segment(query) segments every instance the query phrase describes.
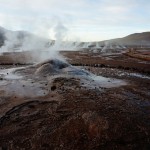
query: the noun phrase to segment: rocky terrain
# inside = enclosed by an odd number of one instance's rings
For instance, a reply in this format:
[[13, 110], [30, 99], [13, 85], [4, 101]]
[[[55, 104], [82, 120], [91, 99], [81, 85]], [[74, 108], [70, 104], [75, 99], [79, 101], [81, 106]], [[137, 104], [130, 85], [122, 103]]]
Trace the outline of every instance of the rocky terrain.
[[118, 149], [129, 150], [133, 149], [146, 150], [150, 149], [150, 78], [149, 71], [150, 65], [148, 61], [143, 61], [123, 55], [116, 55], [114, 56], [110, 55], [98, 57], [93, 54], [76, 52], [62, 52], [69, 62], [57, 60], [48, 60], [38, 64], [23, 66], [1, 65], [0, 74], [0, 148], [3, 150], [12, 150], [29, 149], [34, 150], [38, 149], [43, 150], [55, 149], [66, 150], [79, 150], [85, 149], [89, 150], [93, 149], [96, 150], [103, 149], [107, 150]]
[[[0, 44], [1, 48], [0, 59], [0, 150], [59, 150], [100, 150], [110, 150], [114, 149], [121, 150], [150, 150], [150, 64], [149, 45], [150, 33], [148, 32], [130, 35], [126, 37], [112, 40], [97, 42], [63, 43], [59, 46], [66, 48], [67, 51], [60, 51], [57, 58], [49, 59], [50, 51], [41, 48], [55, 46], [55, 41], [51, 41], [37, 37], [23, 31], [10, 31], [0, 27]], [[29, 39], [34, 39], [31, 43], [37, 43], [38, 49], [29, 49], [33, 47], [25, 47], [29, 50], [23, 48], [24, 44], [30, 45]], [[68, 48], [72, 48], [77, 51], [68, 51]], [[43, 41], [38, 43], [37, 41]]]

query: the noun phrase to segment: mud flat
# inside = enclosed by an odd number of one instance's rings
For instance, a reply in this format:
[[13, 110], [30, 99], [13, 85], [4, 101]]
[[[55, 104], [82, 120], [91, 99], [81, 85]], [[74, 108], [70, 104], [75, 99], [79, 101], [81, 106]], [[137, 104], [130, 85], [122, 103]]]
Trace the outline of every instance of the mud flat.
[[143, 60], [148, 61], [150, 61], [150, 51], [148, 50], [140, 50], [142, 51], [138, 50], [136, 50], [132, 52], [132, 51], [126, 53], [126, 55], [130, 56], [131, 57]]
[[[127, 70], [133, 70], [139, 72], [146, 73], [150, 74], [150, 61], [148, 60], [142, 60], [137, 58], [133, 58], [127, 55], [125, 54], [127, 53], [109, 54], [92, 53], [82, 52], [82, 53], [78, 51], [72, 52], [66, 52], [64, 51], [60, 53], [65, 56], [72, 65], [81, 66], [85, 66], [102, 67], [115, 68]], [[146, 56], [149, 57], [149, 55]]]
[[[150, 75], [132, 70], [127, 70], [115, 68], [88, 66], [73, 66], [65, 62], [57, 60], [49, 60], [36, 65], [32, 65], [22, 68], [14, 68], [10, 66], [9, 69], [4, 69], [5, 66], [1, 66], [0, 75], [1, 75], [0, 86], [0, 149], [10, 149], [14, 150], [27, 149], [35, 150], [38, 149], [43, 150], [50, 149], [73, 150], [81, 150], [85, 149], [89, 150], [110, 149], [121, 149], [125, 150], [130, 149], [138, 149], [146, 150], [150, 149]], [[77, 59], [69, 61], [78, 61]]]

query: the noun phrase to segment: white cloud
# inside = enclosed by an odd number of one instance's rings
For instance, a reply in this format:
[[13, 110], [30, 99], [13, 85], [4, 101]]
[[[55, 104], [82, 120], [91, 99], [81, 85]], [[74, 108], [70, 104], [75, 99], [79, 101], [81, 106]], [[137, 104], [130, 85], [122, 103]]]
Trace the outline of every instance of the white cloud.
[[[105, 35], [101, 35], [108, 31], [109, 28], [113, 31], [107, 34], [107, 38], [112, 38], [116, 33], [116, 29], [126, 30], [131, 27], [130, 31], [133, 32], [140, 29], [140, 28], [144, 29], [143, 25], [147, 26], [150, 19], [150, 15], [149, 11], [150, 3], [148, 0], [142, 1], [144, 0], [119, 0], [115, 1], [109, 0], [0, 0], [0, 26], [3, 26], [9, 29], [18, 30], [28, 30], [32, 32], [47, 36], [50, 34], [48, 31], [55, 26], [57, 22], [61, 21], [68, 29], [68, 35], [70, 32], [70, 37], [67, 38], [73, 38], [73, 35], [79, 36], [80, 39], [84, 40], [86, 35], [86, 40], [92, 40], [105, 39], [106, 37]], [[141, 11], [144, 14], [140, 14]]]

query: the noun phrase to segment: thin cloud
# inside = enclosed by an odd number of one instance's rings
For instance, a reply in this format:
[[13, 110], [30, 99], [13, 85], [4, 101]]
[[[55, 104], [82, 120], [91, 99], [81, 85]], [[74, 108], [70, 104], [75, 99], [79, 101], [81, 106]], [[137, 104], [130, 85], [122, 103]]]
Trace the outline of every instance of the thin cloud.
[[[9, 29], [18, 30], [26, 30], [42, 35], [49, 35], [48, 31], [51, 30], [56, 23], [60, 21], [68, 28], [68, 38], [73, 39], [73, 35], [74, 35], [84, 41], [86, 34], [87, 40], [95, 40], [106, 39], [104, 33], [106, 34], [108, 30], [112, 29], [112, 32], [109, 32], [107, 37], [110, 38], [114, 37], [115, 35], [118, 36], [118, 30], [117, 35], [115, 30], [118, 29], [125, 30], [124, 33], [129, 34], [129, 32], [135, 32], [145, 28], [146, 31], [150, 29], [148, 26], [150, 18], [150, 14], [149, 10], [150, 8], [150, 4], [149, 0], [145, 0], [143, 3], [143, 0], [121, 0], [117, 1], [107, 0], [60, 0], [25, 0], [27, 1], [21, 0], [0, 0], [0, 25]], [[120, 36], [123, 35], [121, 30], [120, 32]]]

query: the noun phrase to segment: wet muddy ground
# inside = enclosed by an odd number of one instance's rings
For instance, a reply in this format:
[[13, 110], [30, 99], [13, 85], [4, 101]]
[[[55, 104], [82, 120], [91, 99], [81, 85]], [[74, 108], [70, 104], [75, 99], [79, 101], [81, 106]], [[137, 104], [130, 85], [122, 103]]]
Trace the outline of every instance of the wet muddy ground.
[[[133, 149], [146, 150], [150, 149], [150, 75], [136, 71], [112, 68], [85, 66], [79, 66], [76, 68], [69, 68], [61, 69], [61, 72], [54, 74], [36, 74], [38, 66], [33, 65], [22, 68], [13, 71], [4, 69], [5, 66], [1, 66], [0, 75], [1, 75], [0, 86], [0, 149], [5, 150], [15, 150], [26, 149], [37, 150], [35, 149], [46, 150], [56, 149], [65, 150], [70, 150], [85, 149], [90, 150], [109, 149], [107, 150], [118, 149], [129, 150]], [[10, 66], [7, 68], [12, 68], [15, 66]], [[78, 75], [75, 73], [79, 72]]]

